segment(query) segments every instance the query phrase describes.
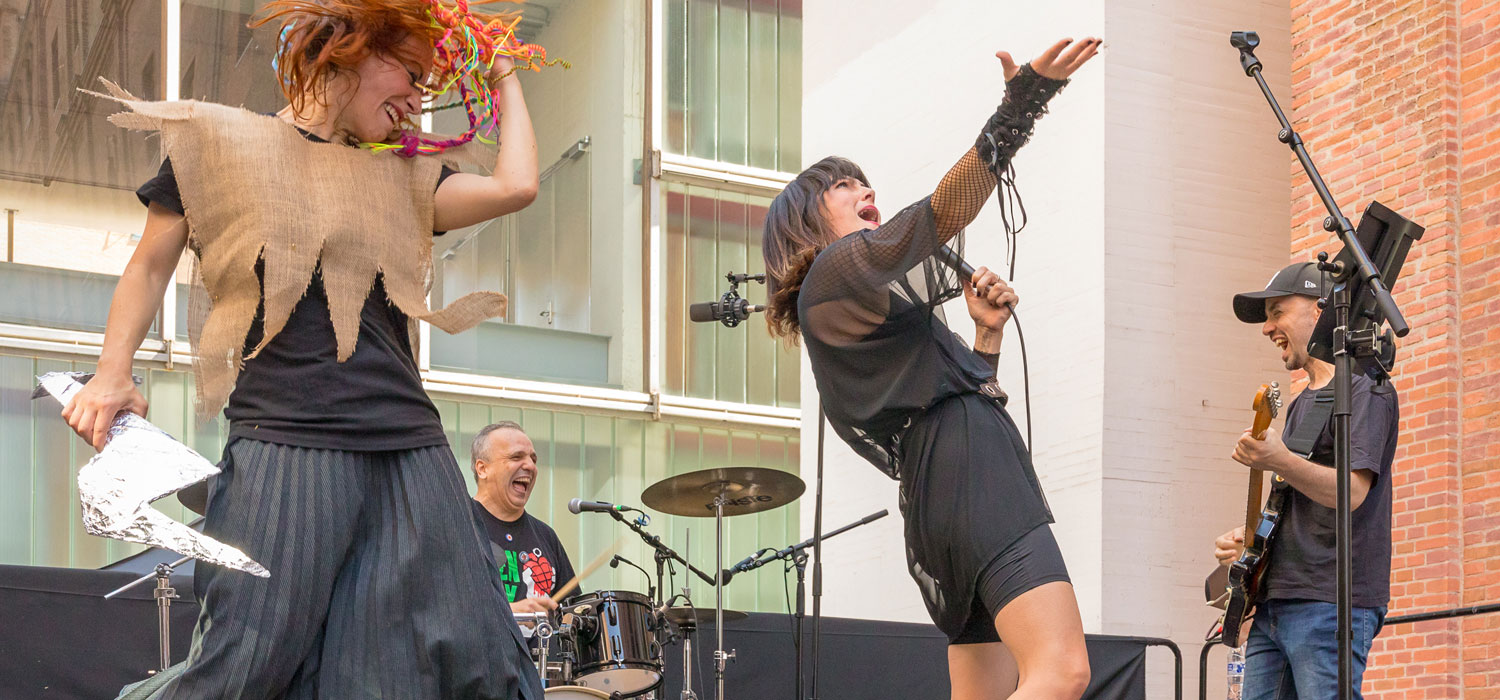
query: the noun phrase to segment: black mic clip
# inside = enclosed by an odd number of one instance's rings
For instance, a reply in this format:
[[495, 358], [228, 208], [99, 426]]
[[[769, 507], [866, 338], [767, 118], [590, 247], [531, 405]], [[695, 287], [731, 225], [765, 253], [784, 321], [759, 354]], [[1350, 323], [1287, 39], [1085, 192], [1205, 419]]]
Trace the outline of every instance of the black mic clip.
[[1239, 51], [1242, 68], [1247, 76], [1253, 76], [1254, 72], [1261, 69], [1261, 61], [1254, 55], [1254, 51], [1260, 42], [1257, 32], [1251, 31], [1233, 31], [1230, 37], [1230, 43]]
[[748, 318], [751, 312], [758, 310], [741, 297], [738, 291], [738, 286], [752, 281], [764, 284], [766, 276], [762, 273], [734, 273], [730, 271], [725, 276], [729, 284], [729, 289], [720, 298], [717, 310], [718, 319], [725, 327], [734, 328]]

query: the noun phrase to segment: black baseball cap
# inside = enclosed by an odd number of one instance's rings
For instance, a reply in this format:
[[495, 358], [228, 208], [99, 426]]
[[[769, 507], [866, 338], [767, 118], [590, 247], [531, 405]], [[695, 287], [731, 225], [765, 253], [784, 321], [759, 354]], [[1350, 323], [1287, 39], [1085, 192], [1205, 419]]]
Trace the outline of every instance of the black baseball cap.
[[1268, 283], [1264, 290], [1237, 294], [1233, 297], [1233, 307], [1236, 317], [1244, 323], [1264, 323], [1266, 319], [1264, 299], [1293, 295], [1301, 295], [1313, 297], [1325, 297], [1328, 290], [1327, 274], [1318, 269], [1318, 262], [1304, 262], [1291, 264], [1277, 272]]

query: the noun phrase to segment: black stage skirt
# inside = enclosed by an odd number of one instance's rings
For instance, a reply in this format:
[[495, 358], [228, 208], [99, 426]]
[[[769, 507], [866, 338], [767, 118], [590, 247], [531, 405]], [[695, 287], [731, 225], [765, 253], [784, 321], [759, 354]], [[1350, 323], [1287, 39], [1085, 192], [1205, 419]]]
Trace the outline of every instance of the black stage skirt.
[[901, 436], [901, 498], [909, 572], [917, 582], [933, 622], [952, 640], [959, 639], [972, 612], [977, 580], [984, 569], [1021, 536], [1053, 519], [1031, 464], [1030, 457], [1017, 426], [997, 400], [973, 393], [946, 398], [915, 418]]

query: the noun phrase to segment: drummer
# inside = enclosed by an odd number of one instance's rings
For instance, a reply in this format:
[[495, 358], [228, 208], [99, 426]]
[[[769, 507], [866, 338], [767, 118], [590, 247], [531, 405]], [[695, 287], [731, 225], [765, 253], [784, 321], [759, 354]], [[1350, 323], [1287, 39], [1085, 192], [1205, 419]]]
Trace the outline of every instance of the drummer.
[[482, 428], [472, 442], [472, 465], [477, 483], [477, 493], [472, 505], [476, 517], [483, 525], [491, 544], [491, 551], [498, 566], [504, 594], [513, 612], [540, 612], [556, 609], [551, 593], [573, 578], [575, 572], [566, 551], [553, 528], [525, 511], [538, 479], [539, 464], [535, 447], [518, 422], [501, 421]]

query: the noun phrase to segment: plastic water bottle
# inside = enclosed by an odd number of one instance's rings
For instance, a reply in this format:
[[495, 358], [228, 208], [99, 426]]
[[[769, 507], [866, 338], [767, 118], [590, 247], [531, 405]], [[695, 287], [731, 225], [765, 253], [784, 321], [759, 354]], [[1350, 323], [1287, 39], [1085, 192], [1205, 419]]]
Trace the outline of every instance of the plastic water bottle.
[[1245, 667], [1244, 654], [1244, 646], [1229, 650], [1227, 666], [1227, 700], [1242, 700], [1242, 687]]

